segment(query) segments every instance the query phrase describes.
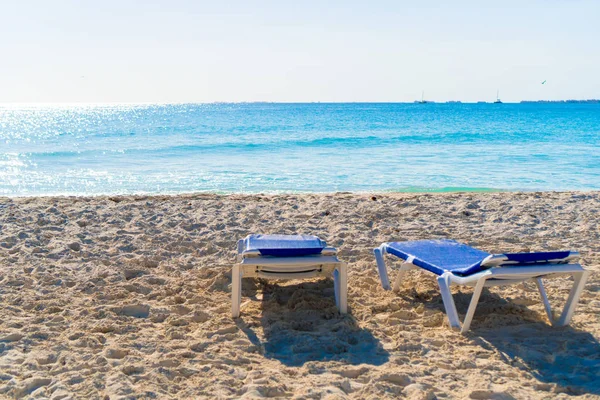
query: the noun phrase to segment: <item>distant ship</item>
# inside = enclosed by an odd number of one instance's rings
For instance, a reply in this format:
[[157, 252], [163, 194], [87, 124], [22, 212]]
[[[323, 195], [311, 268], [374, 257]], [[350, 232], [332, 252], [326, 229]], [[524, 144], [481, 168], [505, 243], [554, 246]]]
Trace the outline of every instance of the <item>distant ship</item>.
[[497, 97], [495, 102], [494, 100], [494, 104], [502, 104], [502, 102], [499, 98], [499, 89], [497, 92]]

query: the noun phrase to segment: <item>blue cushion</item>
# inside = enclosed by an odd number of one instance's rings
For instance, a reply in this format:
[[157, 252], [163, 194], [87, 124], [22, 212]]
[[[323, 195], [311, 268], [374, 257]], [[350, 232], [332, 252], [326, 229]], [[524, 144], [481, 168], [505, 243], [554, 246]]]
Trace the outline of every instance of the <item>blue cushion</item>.
[[[524, 253], [507, 253], [501, 254], [507, 257], [509, 262], [516, 262], [520, 265], [535, 263], [536, 264], [542, 264], [547, 263], [551, 260], [561, 260], [565, 259], [570, 256], [571, 252], [569, 251], [557, 251], [553, 252]], [[506, 265], [516, 265], [511, 263]]]
[[326, 242], [315, 236], [305, 235], [271, 235], [253, 234], [247, 236], [244, 240], [244, 250], [258, 250], [263, 256], [289, 257], [311, 255], [316, 254], [320, 254], [326, 246]]
[[397, 256], [405, 260], [411, 256], [415, 257], [413, 264], [425, 269], [438, 275], [442, 275], [446, 271], [450, 271], [454, 274], [464, 276], [473, 274], [482, 271], [481, 262], [491, 254], [457, 242], [452, 240], [443, 239], [441, 240], [427, 240], [387, 243], [387, 252]]

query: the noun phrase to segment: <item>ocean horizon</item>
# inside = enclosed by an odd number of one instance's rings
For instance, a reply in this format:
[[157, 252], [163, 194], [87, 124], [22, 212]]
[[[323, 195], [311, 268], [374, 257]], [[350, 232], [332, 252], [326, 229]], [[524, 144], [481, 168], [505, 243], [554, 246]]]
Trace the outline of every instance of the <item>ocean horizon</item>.
[[106, 104], [0, 104], [0, 196], [159, 194], [174, 194], [199, 192], [222, 193], [389, 192], [524, 191], [600, 190], [600, 180], [600, 105], [592, 103], [427, 103], [251, 103]]

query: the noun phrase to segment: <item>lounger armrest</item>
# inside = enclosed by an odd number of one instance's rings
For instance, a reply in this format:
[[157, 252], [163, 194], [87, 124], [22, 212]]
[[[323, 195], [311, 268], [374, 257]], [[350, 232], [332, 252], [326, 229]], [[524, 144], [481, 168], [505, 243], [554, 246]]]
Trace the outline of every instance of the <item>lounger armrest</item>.
[[246, 250], [241, 253], [241, 258], [254, 258], [261, 257], [261, 252], [258, 250]]
[[327, 247], [322, 250], [321, 254], [325, 256], [333, 256], [337, 254], [337, 249], [332, 247]]

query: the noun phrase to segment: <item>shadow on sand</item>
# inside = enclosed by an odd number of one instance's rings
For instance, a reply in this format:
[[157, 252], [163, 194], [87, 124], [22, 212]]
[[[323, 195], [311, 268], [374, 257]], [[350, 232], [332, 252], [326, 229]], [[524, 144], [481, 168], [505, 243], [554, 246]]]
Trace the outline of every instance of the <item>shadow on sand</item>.
[[[353, 365], [362, 364], [381, 365], [389, 360], [389, 354], [369, 331], [359, 327], [356, 321], [351, 314], [341, 315], [335, 305], [332, 280], [328, 279], [281, 286], [269, 281], [259, 281], [262, 289], [261, 315], [254, 318], [242, 315], [237, 321], [237, 325], [248, 337], [253, 344], [263, 349], [265, 357], [276, 359], [288, 366], [299, 366], [310, 361], [337, 361]], [[262, 325], [262, 340], [254, 328]], [[244, 290], [244, 297], [251, 294], [249, 290]]]
[[[466, 336], [485, 349], [497, 352], [506, 363], [529, 373], [542, 383], [558, 385], [565, 393], [579, 395], [588, 393], [600, 395], [600, 344], [594, 336], [587, 332], [570, 327], [554, 327], [550, 325], [545, 316], [526, 307], [501, 297], [485, 288], [482, 294], [471, 328]], [[427, 291], [416, 296], [427, 307], [445, 312], [440, 293], [435, 291]], [[453, 295], [461, 320], [463, 319], [471, 299], [471, 292], [466, 293], [460, 292]], [[401, 297], [415, 301], [414, 292]], [[555, 310], [562, 313], [562, 307]]]
[[516, 326], [493, 329], [486, 328], [474, 332], [471, 336], [478, 344], [487, 349], [495, 349], [501, 356], [505, 362], [529, 373], [541, 382], [549, 384], [556, 384], [569, 394], [580, 395], [587, 393], [600, 394], [600, 343], [589, 333], [569, 327], [552, 327], [545, 323], [533, 323]]

